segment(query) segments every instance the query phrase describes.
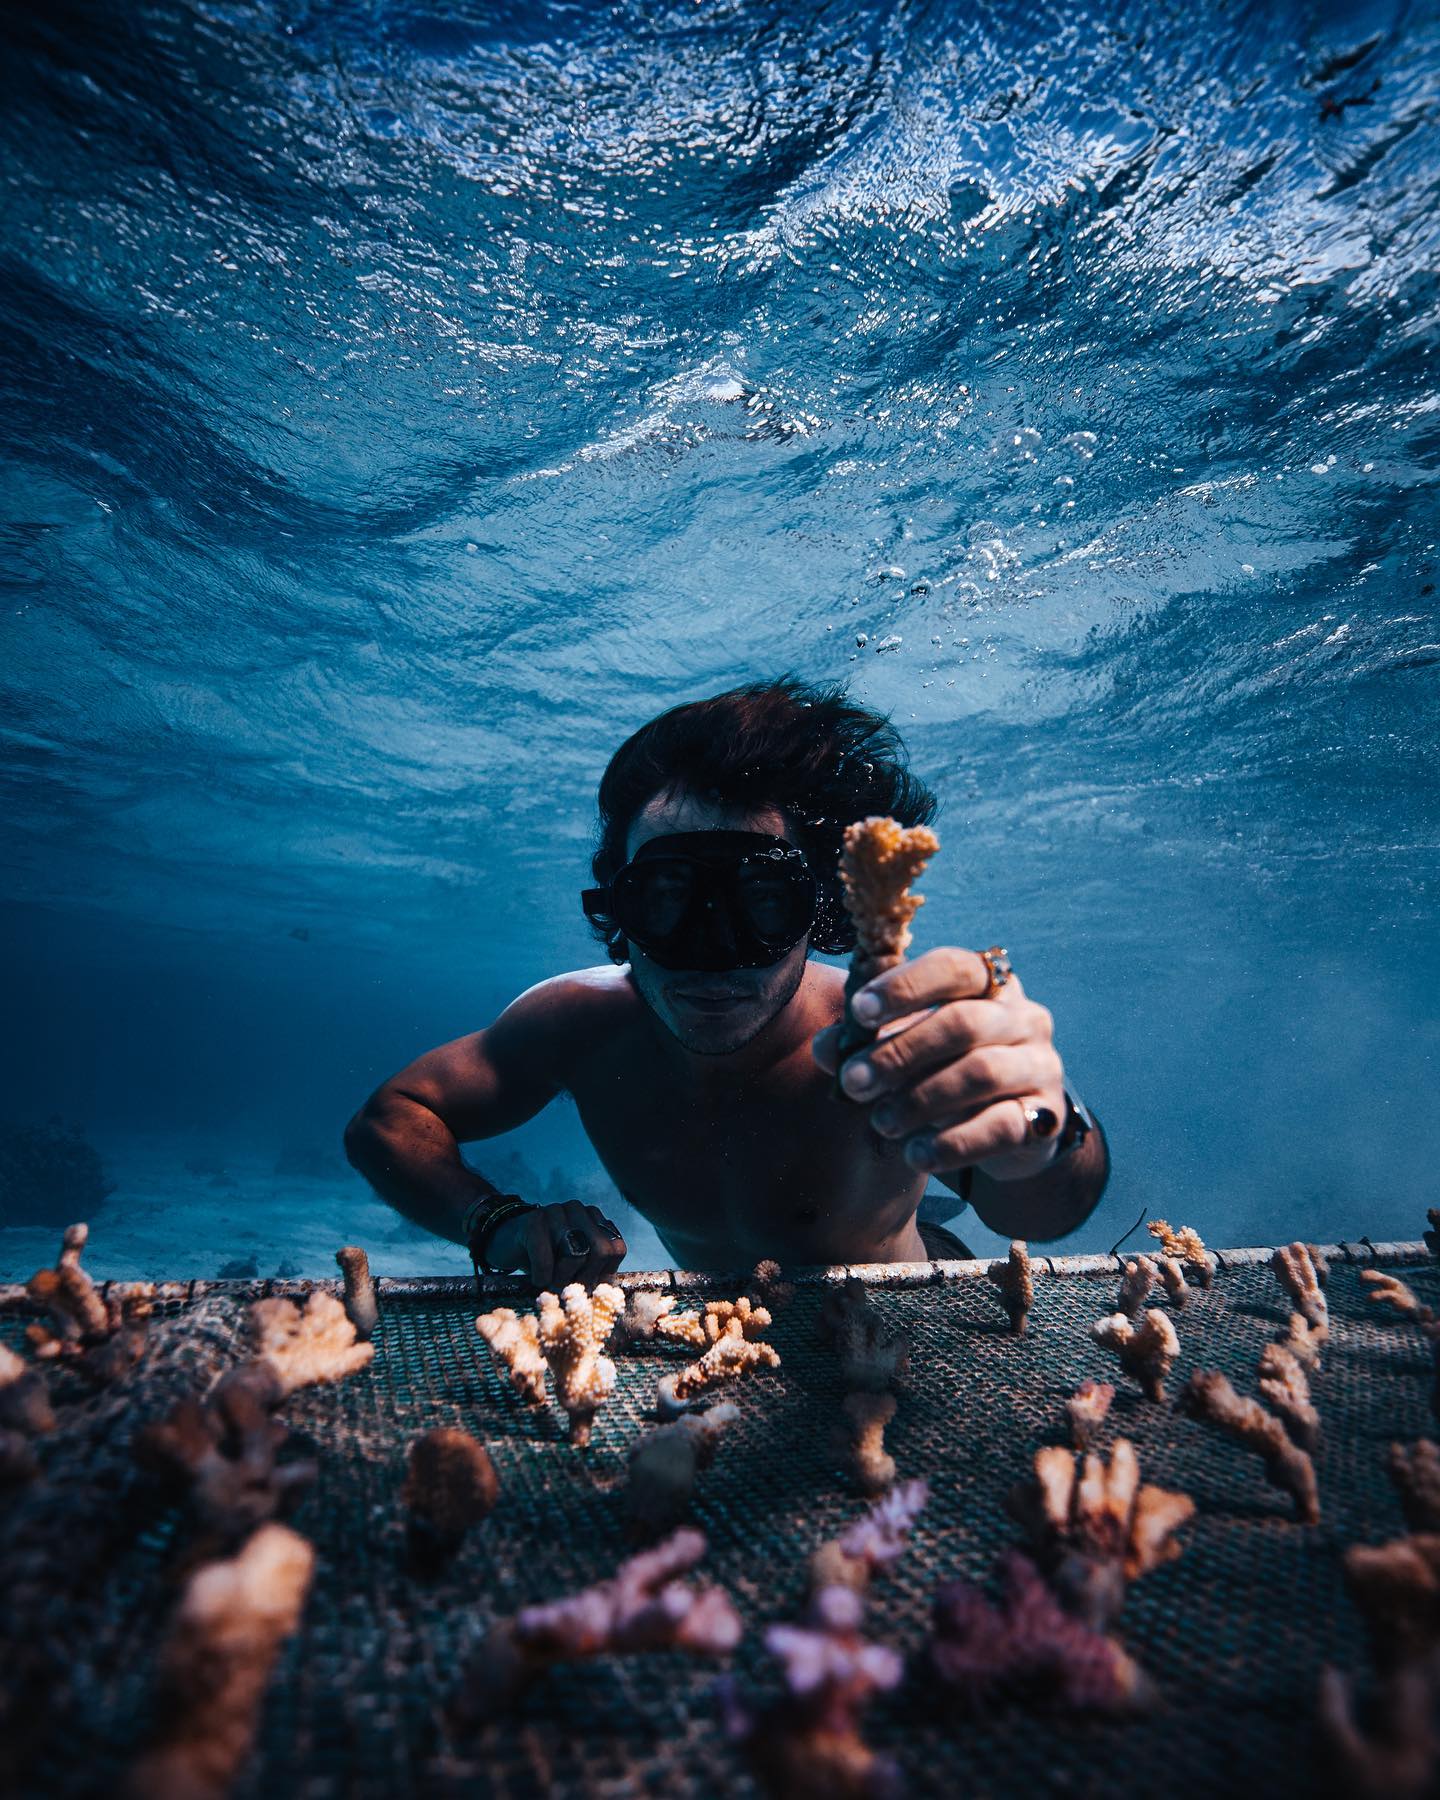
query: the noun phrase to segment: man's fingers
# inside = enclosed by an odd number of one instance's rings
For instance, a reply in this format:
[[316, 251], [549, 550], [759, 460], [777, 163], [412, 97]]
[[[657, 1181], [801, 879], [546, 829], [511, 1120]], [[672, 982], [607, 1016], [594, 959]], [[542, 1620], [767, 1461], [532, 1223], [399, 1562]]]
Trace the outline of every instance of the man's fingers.
[[1025, 1108], [1026, 1097], [1015, 1097], [998, 1102], [961, 1123], [936, 1132], [928, 1131], [911, 1138], [905, 1146], [906, 1159], [913, 1167], [930, 1172], [943, 1172], [977, 1163], [1019, 1148], [1030, 1140]]
[[851, 1097], [869, 1099], [918, 1079], [926, 1070], [952, 1063], [974, 1052], [980, 1045], [1025, 1043], [1038, 1028], [1028, 1006], [1000, 1008], [985, 1001], [957, 1001], [941, 1006], [903, 1030], [894, 1030], [870, 1047], [847, 1059], [841, 1074], [842, 1087]]
[[923, 1079], [888, 1093], [871, 1108], [871, 1124], [881, 1137], [900, 1138], [923, 1128], [945, 1128], [1002, 1099], [1062, 1089], [1064, 1078], [1062, 1061], [1051, 1046], [1027, 1043], [1019, 1045], [986, 1044]]
[[600, 1267], [597, 1279], [603, 1279], [616, 1271], [625, 1256], [627, 1247], [617, 1225], [596, 1207], [590, 1206], [587, 1210], [596, 1232], [596, 1251]]
[[[987, 995], [990, 983], [990, 966], [977, 952], [952, 946], [942, 946], [902, 962], [869, 982], [852, 997], [851, 1010], [857, 1020], [868, 1027], [921, 1008], [961, 999], [981, 999]], [[991, 1001], [1011, 1004], [1025, 996], [1018, 976], [1013, 974]], [[868, 1010], [871, 997], [880, 999], [880, 1009], [871, 1017]]]
[[551, 1287], [554, 1271], [554, 1258], [551, 1246], [551, 1236], [544, 1209], [526, 1215], [523, 1241], [529, 1277], [538, 1290]]

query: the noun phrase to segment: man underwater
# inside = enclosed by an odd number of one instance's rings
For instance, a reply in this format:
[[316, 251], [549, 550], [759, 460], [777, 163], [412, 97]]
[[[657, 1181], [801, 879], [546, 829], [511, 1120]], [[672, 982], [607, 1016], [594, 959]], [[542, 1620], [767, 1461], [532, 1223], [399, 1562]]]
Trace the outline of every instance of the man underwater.
[[1045, 1241], [1070, 1234], [1093, 1212], [1110, 1173], [1104, 1133], [1067, 1085], [1048, 1010], [1030, 999], [1000, 951], [934, 947], [876, 978], [852, 1006], [881, 1036], [843, 1064], [844, 1101], [833, 1092], [846, 972], [811, 959], [812, 950], [840, 955], [854, 944], [837, 870], [846, 824], [885, 814], [907, 827], [931, 821], [938, 802], [909, 771], [894, 727], [835, 688], [810, 687], [789, 676], [672, 708], [633, 734], [613, 756], [599, 787], [599, 843], [583, 905], [610, 964], [557, 975], [522, 992], [490, 1026], [429, 1051], [381, 1085], [346, 1127], [346, 1155], [388, 1203], [437, 1235], [467, 1244], [480, 1270], [524, 1272], [538, 1288], [604, 1280], [626, 1254], [620, 1230], [598, 1208], [575, 1202], [539, 1206], [500, 1191], [462, 1161], [458, 1145], [513, 1130], [567, 1092], [606, 1171], [682, 1268], [742, 1268], [768, 1257], [785, 1264], [907, 1261], [967, 1253], [952, 1234], [916, 1219], [928, 1175], [952, 1189], [996, 1233]]

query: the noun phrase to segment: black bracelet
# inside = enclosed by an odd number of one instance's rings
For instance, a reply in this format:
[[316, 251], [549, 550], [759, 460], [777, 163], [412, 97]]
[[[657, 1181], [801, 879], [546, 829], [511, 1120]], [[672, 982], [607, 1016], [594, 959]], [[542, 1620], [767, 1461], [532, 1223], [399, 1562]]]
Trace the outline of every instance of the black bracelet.
[[467, 1208], [464, 1221], [466, 1241], [477, 1275], [505, 1273], [491, 1266], [486, 1255], [489, 1242], [495, 1230], [512, 1218], [536, 1208], [516, 1194], [497, 1194], [482, 1197]]

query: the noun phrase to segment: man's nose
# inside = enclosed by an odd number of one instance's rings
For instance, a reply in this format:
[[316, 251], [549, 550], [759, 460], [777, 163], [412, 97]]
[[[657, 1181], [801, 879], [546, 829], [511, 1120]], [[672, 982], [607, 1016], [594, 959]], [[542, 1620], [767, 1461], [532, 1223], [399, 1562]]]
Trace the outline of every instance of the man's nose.
[[712, 896], [705, 900], [702, 915], [704, 930], [704, 940], [707, 945], [713, 944], [720, 950], [734, 950], [736, 942], [728, 910]]

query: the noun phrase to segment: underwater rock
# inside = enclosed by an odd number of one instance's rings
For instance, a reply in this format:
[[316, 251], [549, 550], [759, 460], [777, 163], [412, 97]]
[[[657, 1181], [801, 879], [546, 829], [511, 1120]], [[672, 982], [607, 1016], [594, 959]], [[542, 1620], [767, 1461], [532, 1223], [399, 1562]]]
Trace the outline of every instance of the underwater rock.
[[40, 1225], [62, 1227], [76, 1218], [88, 1218], [98, 1211], [117, 1185], [107, 1177], [101, 1158], [77, 1124], [66, 1127], [57, 1113], [42, 1124], [23, 1124], [13, 1120], [0, 1122], [0, 1228]]

